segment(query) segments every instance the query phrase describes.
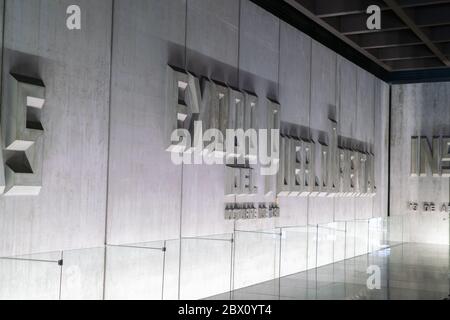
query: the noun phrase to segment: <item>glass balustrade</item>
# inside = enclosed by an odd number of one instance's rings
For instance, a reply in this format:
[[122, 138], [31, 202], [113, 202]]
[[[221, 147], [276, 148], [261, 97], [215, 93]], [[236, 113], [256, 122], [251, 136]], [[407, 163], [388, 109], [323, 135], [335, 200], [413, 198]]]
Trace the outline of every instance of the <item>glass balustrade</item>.
[[[256, 299], [263, 298], [260, 293], [251, 291], [253, 286], [267, 284], [264, 290], [268, 295], [283, 296], [281, 289], [288, 290], [290, 284], [281, 285], [290, 277], [307, 289], [302, 296], [306, 299], [325, 298], [318, 289], [321, 283], [343, 281], [360, 286], [367, 275], [357, 271], [377, 262], [376, 252], [390, 248], [394, 250], [409, 238], [408, 225], [418, 222], [402, 216], [336, 222], [325, 224], [282, 227], [268, 230], [236, 230], [232, 233], [128, 245], [109, 245], [104, 247], [0, 258], [0, 299], [200, 299], [214, 296], [223, 299], [238, 299], [241, 291]], [[350, 287], [336, 286], [332, 294], [353, 294]], [[448, 256], [446, 261], [441, 261], [442, 269], [448, 268]]]

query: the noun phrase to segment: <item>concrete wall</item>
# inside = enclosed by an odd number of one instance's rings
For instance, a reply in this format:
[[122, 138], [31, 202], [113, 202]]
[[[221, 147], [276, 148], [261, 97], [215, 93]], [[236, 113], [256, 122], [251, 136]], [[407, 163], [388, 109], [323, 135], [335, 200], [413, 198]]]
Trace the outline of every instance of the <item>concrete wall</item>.
[[[221, 266], [204, 271], [220, 270], [221, 277], [229, 277], [228, 262], [230, 243], [209, 244], [192, 240], [175, 241], [181, 238], [202, 237], [232, 233], [235, 229], [253, 232], [282, 227], [303, 226], [386, 216], [387, 206], [387, 155], [388, 87], [383, 82], [247, 0], [101, 0], [53, 1], [6, 0], [3, 76], [14, 70], [40, 77], [48, 87], [44, 120], [45, 134], [43, 188], [39, 197], [11, 198], [0, 197], [0, 256], [5, 256], [104, 246], [135, 243], [167, 241], [164, 298], [197, 297], [228, 290], [229, 281], [221, 280], [200, 292], [190, 292], [189, 287], [205, 276], [197, 267], [205, 264], [215, 248], [223, 254]], [[302, 127], [305, 135], [315, 139], [328, 130], [328, 117], [337, 119], [340, 136], [361, 141], [376, 155], [376, 180], [379, 194], [374, 198], [297, 197], [280, 199], [281, 218], [268, 220], [231, 222], [224, 220], [224, 166], [174, 166], [166, 150], [168, 138], [165, 134], [166, 68], [168, 64], [256, 93], [260, 99], [258, 120], [266, 119], [266, 97], [278, 100], [281, 105], [281, 121]], [[103, 288], [106, 299], [120, 297], [119, 284], [147, 279], [150, 287], [160, 288], [161, 253], [127, 253], [128, 257], [121, 256], [120, 249], [107, 248], [107, 264], [101, 258], [105, 250], [89, 252], [90, 263], [80, 261], [74, 252], [71, 258], [73, 282], [64, 285], [66, 297], [102, 298], [103, 293], [98, 282], [86, 280], [103, 274], [110, 285]], [[280, 272], [275, 265], [266, 264], [260, 275], [253, 272], [260, 262], [277, 261], [278, 247], [271, 235], [245, 233], [237, 251], [235, 288], [275, 277]], [[69, 4], [78, 4], [82, 9], [82, 31], [68, 31], [65, 27], [65, 10]], [[302, 260], [303, 253], [281, 273], [295, 272], [316, 265]], [[306, 242], [289, 250], [301, 249], [305, 256], [316, 254], [307, 245], [309, 235], [299, 232], [291, 236]], [[334, 259], [332, 247], [325, 245], [320, 249], [325, 257], [317, 263], [324, 264]], [[121, 273], [124, 261], [138, 261], [134, 274]], [[185, 272], [180, 276], [187, 291], [178, 292], [180, 262]], [[159, 294], [142, 287], [142, 296], [159, 299]], [[138, 266], [151, 263], [153, 273], [147, 274]], [[258, 183], [260, 199], [264, 199], [264, 182], [262, 178]]]
[[45, 128], [43, 154], [42, 192], [36, 197], [0, 197], [0, 256], [35, 253], [62, 249], [100, 246], [104, 241], [107, 179], [109, 98], [110, 67], [112, 2], [108, 0], [91, 1], [87, 0], [78, 2], [84, 9], [84, 29], [79, 32], [69, 32], [66, 27], [66, 9], [72, 2], [48, 0], [36, 1], [5, 1], [3, 79], [7, 78], [12, 71], [38, 77], [45, 83], [47, 98], [42, 123]]
[[[337, 118], [342, 135], [368, 143], [379, 151], [377, 155], [379, 190], [383, 190], [386, 185], [382, 154], [386, 154], [387, 143], [383, 138], [387, 127], [386, 90], [380, 91], [383, 84], [372, 76], [248, 1], [187, 1], [151, 1], [134, 1], [132, 5], [117, 0], [114, 23], [111, 116], [111, 140], [108, 209], [108, 241], [115, 244], [172, 239], [182, 236], [190, 237], [230, 233], [234, 229], [259, 230], [282, 226], [327, 223], [337, 220], [362, 219], [384, 215], [386, 198], [366, 199], [301, 198], [281, 200], [282, 218], [262, 221], [239, 221], [234, 224], [223, 219], [224, 166], [188, 165], [181, 167], [172, 165], [164, 148], [163, 130], [165, 79], [162, 75], [167, 63], [257, 94], [260, 99], [258, 114], [260, 124], [266, 117], [266, 97], [280, 101], [282, 108], [281, 120], [310, 129], [312, 138], [317, 138], [320, 132], [328, 130], [327, 123], [330, 112]], [[263, 200], [264, 180], [257, 181], [260, 192], [258, 197]], [[379, 208], [375, 213], [374, 200]], [[354, 88], [347, 88], [353, 80]]]
[[110, 128], [110, 154], [108, 208], [108, 244], [145, 242], [150, 240], [171, 239], [179, 236], [181, 202], [182, 168], [172, 165], [169, 153], [164, 151], [167, 147], [164, 126], [164, 113], [166, 85], [166, 67], [169, 63], [183, 68], [185, 61], [185, 1], [153, 1], [140, 0], [132, 2], [124, 1], [115, 1], [112, 70]]
[[[449, 244], [449, 214], [441, 211], [441, 204], [449, 201], [449, 177], [414, 177], [410, 176], [411, 142], [411, 136], [426, 136], [431, 144], [432, 137], [442, 137], [450, 135], [450, 110], [448, 104], [450, 100], [450, 83], [427, 83], [425, 84], [392, 85], [392, 117], [391, 124], [392, 128], [391, 143], [391, 199], [390, 208], [393, 216], [403, 216], [406, 237], [404, 241]], [[436, 206], [436, 212], [423, 212], [422, 202], [434, 202]], [[416, 212], [409, 210], [408, 205], [410, 201], [419, 203], [419, 207]]]

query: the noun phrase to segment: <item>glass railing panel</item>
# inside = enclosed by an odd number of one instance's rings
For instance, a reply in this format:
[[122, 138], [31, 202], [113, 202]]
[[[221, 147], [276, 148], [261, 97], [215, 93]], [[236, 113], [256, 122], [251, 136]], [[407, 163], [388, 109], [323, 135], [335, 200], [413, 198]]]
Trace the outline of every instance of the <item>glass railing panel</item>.
[[180, 271], [180, 245], [181, 241], [178, 239], [174, 239], [165, 241], [165, 247], [166, 249], [164, 259], [163, 291], [163, 300], [178, 300], [180, 295], [180, 276], [179, 278]]
[[235, 232], [234, 275], [233, 288], [236, 289], [242, 288], [266, 281], [275, 279], [280, 276], [280, 239], [281, 229], [272, 229], [263, 231], [246, 231], [240, 230]]
[[355, 220], [355, 256], [358, 256], [367, 254], [369, 250], [369, 220]]
[[318, 226], [316, 225], [314, 226], [310, 225], [306, 228], [308, 228], [308, 256], [307, 263], [308, 269], [313, 269], [317, 267], [318, 262], [317, 258], [318, 258], [317, 252], [318, 254]]
[[345, 238], [346, 236], [345, 243], [346, 243], [345, 248], [345, 258], [348, 259], [353, 258], [355, 255], [356, 233], [356, 222], [354, 221], [348, 221], [344, 223], [346, 224], [345, 231]]
[[308, 251], [308, 226], [301, 226], [299, 227], [290, 227], [282, 228], [282, 235], [281, 242], [282, 240], [281, 251], [281, 276], [284, 276], [304, 271], [307, 269]]
[[191, 238], [183, 238], [181, 242], [180, 276], [180, 299], [186, 300], [197, 299], [208, 297], [222, 293], [231, 291], [232, 281], [233, 249], [233, 234], [226, 234], [224, 235], [219, 235]]
[[11, 257], [4, 257], [0, 258], [0, 300], [56, 300], [60, 299], [61, 276], [61, 266], [62, 252], [53, 252], [50, 253], [27, 255]]
[[164, 251], [164, 242], [153, 242], [144, 244], [113, 246], [111, 245], [106, 248], [105, 289], [105, 300], [127, 300], [131, 299], [142, 300], [155, 300], [162, 299], [163, 293]]
[[103, 247], [99, 248], [63, 251], [63, 261], [61, 283], [61, 300], [99, 300], [103, 299], [104, 268], [105, 248]]
[[335, 236], [336, 238], [335, 232], [335, 228], [334, 224], [326, 224], [318, 226], [318, 234], [317, 241], [318, 239], [317, 248], [317, 267], [333, 263], [334, 259], [334, 250]]
[[369, 252], [374, 252], [376, 251], [387, 247], [387, 245], [385, 241], [387, 233], [387, 229], [385, 224], [383, 222], [383, 218], [372, 218], [374, 219], [369, 219]]
[[405, 237], [405, 233], [404, 216], [400, 215], [396, 216], [392, 216], [385, 218], [387, 231], [387, 242], [391, 245], [402, 243], [406, 241], [407, 241], [407, 237]]
[[334, 222], [333, 225], [335, 232], [334, 241], [335, 239], [334, 246], [334, 250], [333, 254], [334, 258], [334, 262], [338, 262], [343, 260], [345, 259], [346, 247], [346, 223], [344, 222]]
[[442, 245], [449, 245], [449, 215], [447, 212], [443, 212], [441, 207], [437, 206], [433, 212], [419, 212], [409, 213], [399, 217], [403, 217], [403, 242], [422, 243], [430, 243]]

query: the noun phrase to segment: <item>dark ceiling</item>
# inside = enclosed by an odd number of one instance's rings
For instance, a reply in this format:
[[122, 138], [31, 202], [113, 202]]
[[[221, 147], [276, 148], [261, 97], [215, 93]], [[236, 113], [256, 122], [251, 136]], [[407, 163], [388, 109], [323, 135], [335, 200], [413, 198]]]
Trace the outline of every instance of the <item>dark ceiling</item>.
[[[254, 1], [287, 22], [295, 26], [319, 41], [330, 47], [345, 57], [386, 80], [400, 77], [445, 78], [450, 77], [450, 0], [269, 0], [261, 1]], [[381, 10], [381, 30], [368, 30], [366, 24], [369, 15], [365, 12], [370, 5], [378, 5]], [[344, 44], [352, 49], [342, 48]]]

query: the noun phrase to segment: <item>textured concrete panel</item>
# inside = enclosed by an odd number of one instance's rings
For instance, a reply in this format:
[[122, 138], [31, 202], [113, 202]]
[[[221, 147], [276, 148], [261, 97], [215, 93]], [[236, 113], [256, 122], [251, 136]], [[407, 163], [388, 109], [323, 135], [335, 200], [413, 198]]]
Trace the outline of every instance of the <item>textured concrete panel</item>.
[[[240, 50], [239, 54], [240, 80], [241, 87], [253, 91], [250, 86], [262, 86], [265, 81], [266, 91], [269, 90], [268, 95], [276, 96], [277, 87], [270, 83], [278, 83], [279, 40], [279, 21], [277, 18], [255, 4], [247, 0], [243, 0], [241, 5], [240, 28]], [[255, 76], [261, 78], [260, 84], [255, 84], [254, 80]], [[270, 93], [270, 89], [275, 90]]]
[[[357, 108], [356, 117], [357, 123], [356, 130], [352, 138], [363, 143], [362, 147], [362, 151], [374, 153], [375, 133], [375, 77], [366, 71], [358, 67], [357, 70]], [[373, 198], [369, 197], [359, 197], [355, 199], [355, 219], [367, 219], [372, 218], [373, 213]]]
[[366, 71], [358, 67], [357, 70], [357, 105], [356, 118], [357, 124], [355, 133], [353, 138], [363, 142], [373, 144], [374, 142], [374, 136], [375, 114], [374, 101], [375, 89], [374, 85], [375, 77]]
[[[338, 103], [339, 107], [338, 126], [339, 135], [345, 138], [350, 138], [354, 136], [356, 131], [357, 121], [357, 66], [340, 56], [338, 58]], [[355, 197], [336, 197], [335, 202], [335, 221], [344, 221], [353, 220], [355, 217]], [[347, 141], [344, 139], [340, 139], [343, 147], [350, 147], [346, 145]]]
[[114, 244], [133, 243], [175, 238], [179, 236], [179, 223], [181, 200], [181, 167], [172, 164], [167, 148], [164, 124], [166, 103], [166, 69], [168, 64], [180, 67], [184, 67], [185, 17], [185, 1], [142, 0], [132, 1], [119, 0], [115, 3], [111, 106], [111, 130], [108, 211], [108, 242]]
[[336, 197], [335, 202], [335, 221], [349, 221], [355, 219], [355, 197]]
[[339, 115], [338, 119], [339, 133], [341, 136], [350, 138], [354, 136], [357, 124], [357, 73], [357, 66], [348, 60], [338, 56], [338, 93]]
[[[315, 41], [312, 41], [312, 64], [311, 68], [312, 72], [311, 105], [311, 116], [310, 121], [312, 130], [328, 132], [328, 118], [335, 118], [338, 113], [336, 96], [337, 86], [336, 87], [337, 77], [336, 71], [337, 65], [337, 54], [326, 47]], [[322, 138], [322, 136], [318, 133], [312, 132], [313, 137]]]
[[[239, 87], [243, 90], [247, 90], [256, 94], [259, 98], [257, 114], [258, 128], [267, 128], [270, 104], [268, 98], [278, 102], [279, 56], [279, 39], [280, 27], [278, 19], [266, 11], [249, 1], [245, 0], [241, 1], [240, 20], [239, 81]], [[276, 225], [278, 218], [255, 221], [236, 221], [236, 229], [251, 230], [271, 229]], [[274, 200], [274, 196], [265, 196], [265, 177], [260, 175], [255, 179], [258, 187], [258, 193], [254, 200], [261, 202]], [[259, 166], [255, 165], [255, 170], [259, 171]]]
[[235, 87], [237, 86], [237, 74], [236, 70], [238, 63], [239, 27], [239, 0], [219, 0], [213, 1], [193, 0], [189, 0], [187, 7], [187, 32], [186, 36], [187, 44], [187, 69], [196, 74], [214, 79]]
[[[284, 22], [281, 22], [280, 41], [280, 68], [279, 93], [281, 109], [281, 120], [284, 124], [283, 132], [288, 131], [300, 138], [307, 138], [309, 135], [309, 123], [311, 80], [311, 48], [312, 40], [308, 37]], [[294, 226], [305, 225], [307, 222], [308, 198], [304, 197], [282, 197], [280, 200], [281, 216], [279, 220], [279, 226]]]
[[[329, 126], [329, 118], [335, 119], [338, 113], [336, 96], [337, 88], [336, 84], [337, 76], [336, 68], [337, 64], [337, 57], [334, 52], [315, 41], [312, 41], [312, 63], [311, 70], [312, 74], [311, 81], [311, 109], [310, 118], [311, 136], [316, 143], [318, 142], [329, 143], [326, 139]], [[308, 224], [321, 224], [333, 222], [334, 217], [334, 197], [310, 197], [309, 201]], [[320, 148], [316, 148], [316, 167], [320, 167], [320, 158], [318, 154]], [[317, 170], [316, 175], [321, 173]]]
[[[237, 83], [238, 52], [239, 36], [238, 28], [239, 24], [239, 1], [196, 1], [188, 1], [187, 26], [187, 69], [199, 76], [210, 77], [214, 80], [236, 87]], [[224, 216], [225, 202], [225, 165], [184, 165], [183, 169], [182, 200], [182, 221], [181, 232], [183, 237], [191, 237], [214, 234], [223, 234], [233, 232], [233, 221], [225, 221]]]
[[280, 41], [280, 78], [279, 85], [280, 105], [282, 106], [281, 121], [291, 123], [305, 127], [309, 127], [309, 111], [311, 84], [311, 49], [312, 39], [284, 22], [280, 22], [281, 26]]
[[354, 201], [355, 205], [355, 219], [359, 220], [364, 219], [368, 219], [372, 218], [373, 205], [373, 201], [374, 201], [373, 197], [355, 197]]
[[[0, 195], [2, 195], [4, 191], [6, 186], [4, 167], [3, 153], [1, 150], [0, 155]], [[4, 9], [4, 0], [0, 0], [0, 45], [2, 49], [3, 47], [3, 31]], [[2, 66], [3, 62], [3, 50], [1, 50], [0, 57], [0, 67]], [[3, 140], [1, 132], [2, 132], [1, 123], [0, 125], [0, 145], [3, 149], [1, 142]], [[0, 86], [2, 86], [2, 77], [0, 77]]]
[[110, 63], [112, 0], [78, 1], [86, 13], [82, 31], [67, 31], [65, 11], [70, 2], [49, 0], [37, 1], [14, 0], [6, 1], [4, 73], [4, 79], [11, 71], [42, 79], [46, 86], [46, 104], [42, 116], [42, 124], [45, 129], [43, 151], [42, 191], [38, 197], [0, 197], [0, 211], [2, 215], [0, 227], [0, 255], [10, 255], [33, 252], [46, 252], [63, 248], [95, 247], [103, 244], [106, 206], [106, 176], [108, 129], [109, 70]]
[[234, 221], [225, 220], [225, 205], [224, 201], [225, 193], [225, 165], [185, 165], [183, 171], [183, 200], [182, 237], [191, 237], [215, 234], [231, 233], [233, 230]]
[[386, 217], [388, 209], [388, 184], [389, 138], [389, 98], [390, 90], [388, 84], [380, 80], [376, 79], [375, 94], [375, 141], [374, 145], [375, 163], [375, 180], [377, 187], [377, 193], [374, 199], [373, 210], [373, 217]]

